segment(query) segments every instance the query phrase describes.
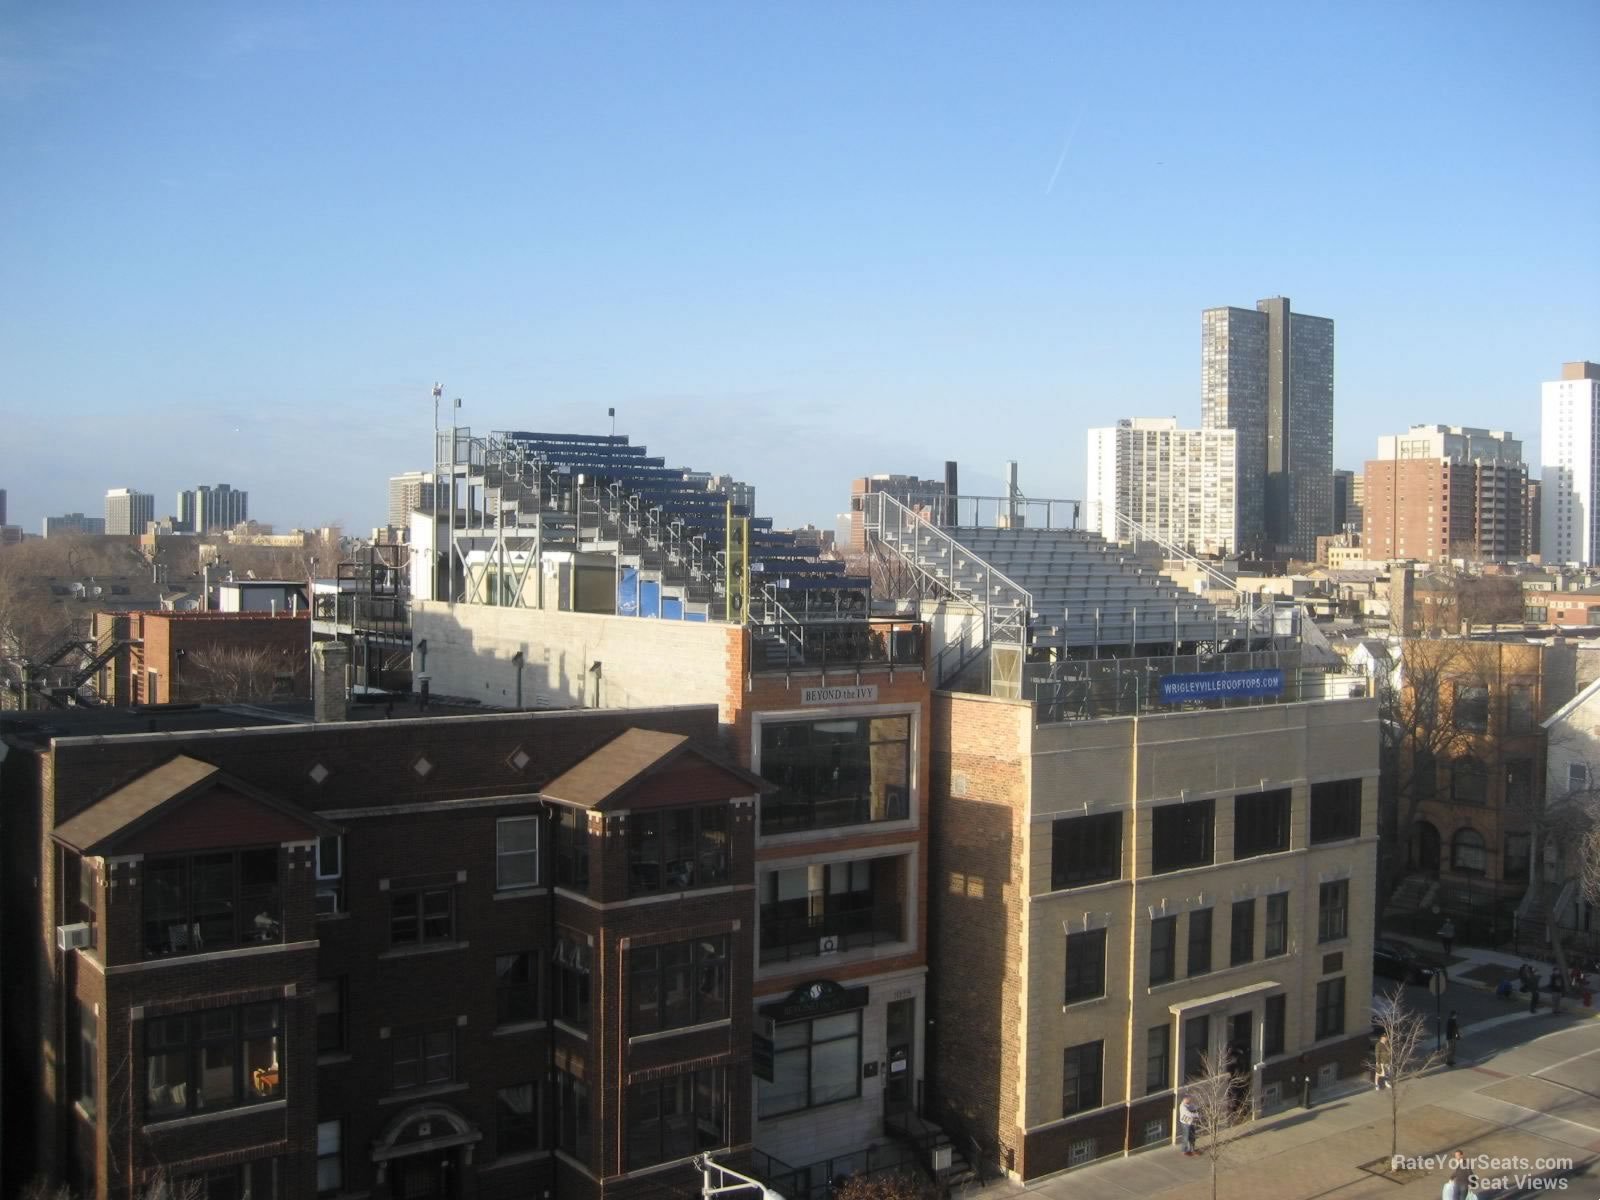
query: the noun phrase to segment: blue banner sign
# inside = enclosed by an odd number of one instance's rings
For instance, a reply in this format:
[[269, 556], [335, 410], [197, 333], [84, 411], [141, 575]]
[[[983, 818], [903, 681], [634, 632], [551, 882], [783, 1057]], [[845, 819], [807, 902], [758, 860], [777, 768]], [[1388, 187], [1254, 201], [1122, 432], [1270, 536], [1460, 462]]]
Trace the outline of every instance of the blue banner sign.
[[1160, 680], [1160, 700], [1164, 703], [1275, 696], [1284, 692], [1285, 673], [1279, 669], [1165, 676]]

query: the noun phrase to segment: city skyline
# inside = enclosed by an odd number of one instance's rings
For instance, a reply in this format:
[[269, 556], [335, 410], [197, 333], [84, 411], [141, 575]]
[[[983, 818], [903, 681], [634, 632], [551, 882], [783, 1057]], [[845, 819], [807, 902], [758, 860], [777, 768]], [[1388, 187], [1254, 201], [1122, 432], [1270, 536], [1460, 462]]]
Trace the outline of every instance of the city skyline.
[[[0, 200], [0, 253], [27, 285], [0, 299], [0, 351], [8, 362], [11, 519], [31, 529], [48, 513], [84, 509], [120, 476], [162, 497], [194, 482], [187, 459], [219, 478], [250, 478], [255, 509], [280, 525], [380, 525], [389, 476], [427, 467], [436, 378], [474, 429], [606, 429], [614, 406], [619, 430], [683, 463], [747, 479], [780, 525], [831, 521], [853, 478], [882, 471], [934, 476], [949, 457], [986, 488], [1013, 457], [1031, 494], [1083, 496], [1081, 438], [1109, 415], [1194, 413], [1199, 312], [1216, 303], [1279, 294], [1340, 324], [1334, 464], [1354, 469], [1395, 421], [1514, 427], [1559, 363], [1595, 357], [1600, 298], [1562, 281], [1600, 258], [1596, 158], [1600, 97], [1592, 72], [1550, 72], [1548, 46], [1593, 44], [1600, 11], [1556, 3], [1538, 21], [1487, 6], [1383, 11], [1385, 37], [1371, 38], [1371, 12], [1168, 11], [1158, 39], [1114, 9], [1017, 9], [1002, 14], [682, 10], [668, 18], [647, 8], [501, 10], [450, 23], [422, 8], [279, 6], [270, 14], [46, 10], [17, 13], [0, 56], [0, 110], [19, 187]], [[1265, 90], [1292, 98], [1307, 136], [1263, 144], [1213, 113], [1256, 104]]]

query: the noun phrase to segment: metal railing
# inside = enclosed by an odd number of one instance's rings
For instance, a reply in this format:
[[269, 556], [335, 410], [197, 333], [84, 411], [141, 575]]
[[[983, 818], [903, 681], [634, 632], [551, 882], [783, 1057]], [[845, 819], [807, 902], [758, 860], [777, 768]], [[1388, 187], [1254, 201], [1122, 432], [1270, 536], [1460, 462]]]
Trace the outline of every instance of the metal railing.
[[802, 831], [909, 819], [909, 789], [900, 785], [888, 785], [882, 788], [882, 800], [875, 800], [870, 790], [840, 796], [786, 795], [783, 791], [761, 798], [760, 833], [766, 836]]
[[[762, 914], [760, 925], [760, 960], [762, 964], [808, 958], [904, 940], [901, 906], [896, 902], [858, 910], [787, 918]], [[825, 948], [826, 940], [832, 940], [832, 949]]]
[[917, 1172], [919, 1167], [915, 1147], [892, 1141], [856, 1152], [824, 1159], [799, 1167], [792, 1166], [758, 1150], [752, 1150], [752, 1173], [787, 1200], [831, 1200], [837, 1189], [849, 1178], [874, 1178], [892, 1174]]
[[926, 629], [921, 622], [882, 620], [851, 622], [804, 621], [783, 610], [783, 618], [755, 628], [755, 672], [809, 669], [832, 669], [845, 670], [887, 667], [923, 668], [926, 662]]

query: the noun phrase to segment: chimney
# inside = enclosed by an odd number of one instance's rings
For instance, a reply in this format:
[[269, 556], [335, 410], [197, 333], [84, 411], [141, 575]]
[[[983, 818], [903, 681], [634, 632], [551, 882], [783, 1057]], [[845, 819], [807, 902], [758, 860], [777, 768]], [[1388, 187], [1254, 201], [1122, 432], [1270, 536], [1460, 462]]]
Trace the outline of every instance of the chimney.
[[349, 648], [339, 640], [315, 643], [312, 652], [313, 718], [317, 722], [341, 722], [348, 718], [348, 682]]
[[945, 461], [945, 483], [946, 505], [943, 523], [949, 527], [956, 527], [958, 523], [958, 464], [954, 461]]

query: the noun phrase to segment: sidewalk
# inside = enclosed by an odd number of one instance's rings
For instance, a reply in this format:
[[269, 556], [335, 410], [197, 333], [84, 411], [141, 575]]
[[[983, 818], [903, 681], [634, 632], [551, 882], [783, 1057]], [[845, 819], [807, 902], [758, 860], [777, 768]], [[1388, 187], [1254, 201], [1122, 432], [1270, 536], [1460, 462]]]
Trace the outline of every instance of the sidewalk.
[[[1519, 969], [1525, 964], [1533, 966], [1543, 981], [1551, 970], [1550, 963], [1539, 960], [1470, 946], [1454, 945], [1450, 955], [1443, 954], [1437, 940], [1385, 932], [1382, 936], [1384, 940], [1406, 944], [1419, 952], [1425, 963], [1444, 964], [1450, 980], [1491, 992], [1502, 978], [1509, 978], [1515, 986]], [[1591, 986], [1600, 985], [1600, 980], [1591, 980]], [[1577, 997], [1569, 995], [1568, 1001], [1577, 1001]]]
[[[1485, 1055], [1482, 1063], [1472, 1061], [1471, 1037], [1464, 1040], [1462, 1066], [1437, 1070], [1405, 1086], [1401, 1097], [1400, 1154], [1440, 1156], [1440, 1165], [1415, 1179], [1397, 1183], [1360, 1169], [1390, 1154], [1391, 1092], [1375, 1093], [1364, 1079], [1347, 1080], [1342, 1091], [1321, 1093], [1311, 1110], [1294, 1108], [1258, 1120], [1225, 1152], [1217, 1189], [1230, 1200], [1309, 1200], [1336, 1195], [1341, 1199], [1438, 1196], [1448, 1174], [1441, 1161], [1453, 1151], [1507, 1158], [1571, 1160], [1570, 1170], [1546, 1169], [1543, 1178], [1567, 1178], [1568, 1184], [1545, 1183], [1545, 1188], [1565, 1187], [1574, 1200], [1600, 1190], [1600, 1026], [1575, 1014], [1530, 1042]], [[1130, 1200], [1158, 1196], [1168, 1200], [1197, 1200], [1211, 1195], [1211, 1163], [1206, 1157], [1185, 1157], [1175, 1146], [1162, 1146], [1127, 1157], [1111, 1158], [1027, 1184], [1000, 1180], [984, 1192], [1018, 1200]], [[1482, 1195], [1518, 1195], [1503, 1189]]]

